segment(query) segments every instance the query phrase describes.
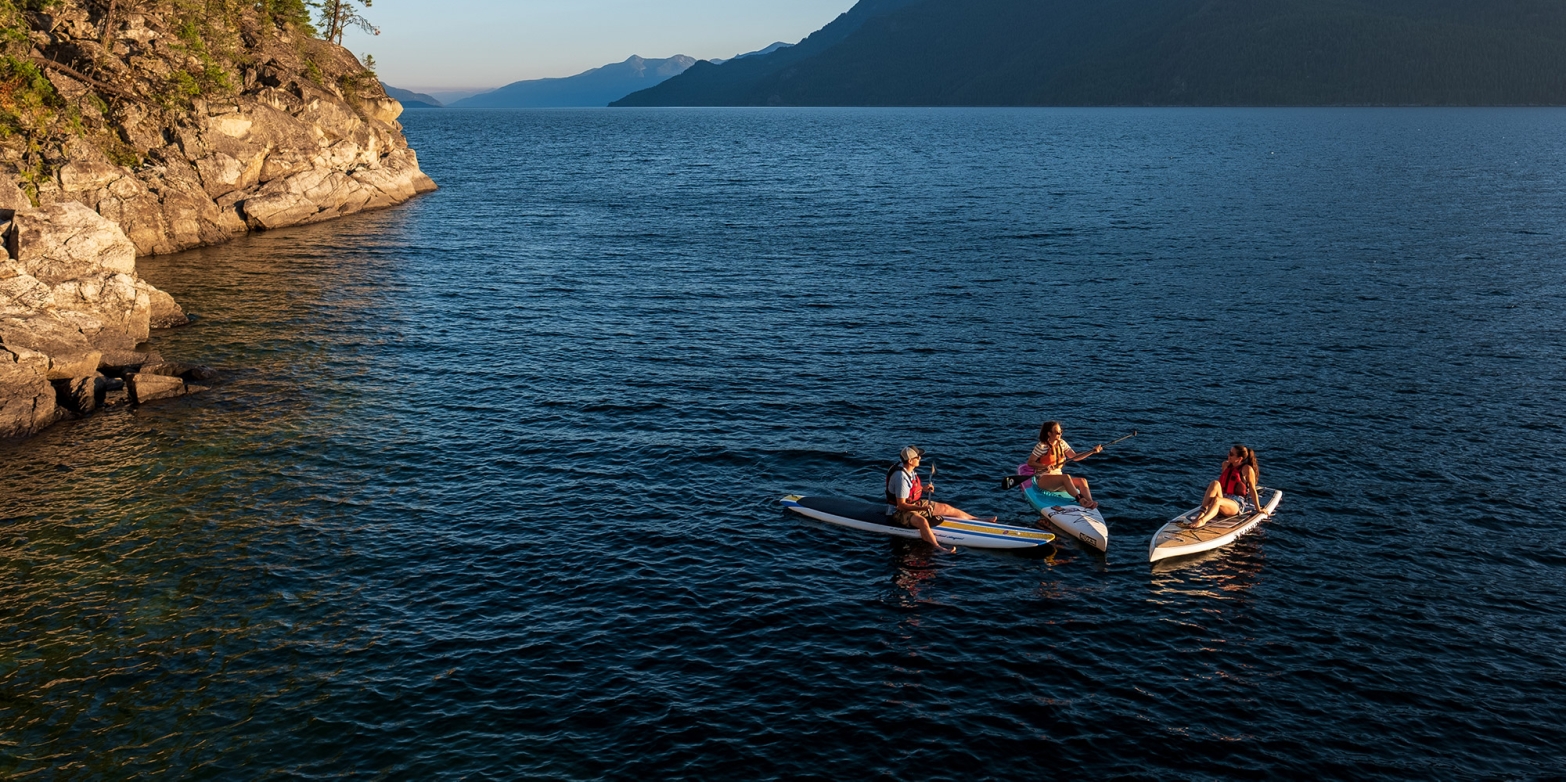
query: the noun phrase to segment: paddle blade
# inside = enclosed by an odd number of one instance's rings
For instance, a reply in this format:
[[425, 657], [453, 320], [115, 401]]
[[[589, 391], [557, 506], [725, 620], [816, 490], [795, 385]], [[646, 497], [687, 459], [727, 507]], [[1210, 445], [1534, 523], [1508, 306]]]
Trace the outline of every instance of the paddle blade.
[[1003, 490], [1010, 490], [1015, 488], [1030, 478], [1029, 476], [1011, 475], [1003, 478], [1002, 483]]

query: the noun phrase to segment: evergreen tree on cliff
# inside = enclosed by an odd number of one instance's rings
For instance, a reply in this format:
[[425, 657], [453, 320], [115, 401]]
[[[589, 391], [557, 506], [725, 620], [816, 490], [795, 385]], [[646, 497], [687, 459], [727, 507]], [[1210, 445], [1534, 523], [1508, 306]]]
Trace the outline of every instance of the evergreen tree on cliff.
[[[344, 34], [349, 27], [356, 27], [372, 35], [380, 35], [380, 30], [372, 24], [355, 7], [355, 0], [321, 0], [315, 3], [318, 13], [319, 27], [325, 40], [341, 45]], [[374, 0], [356, 0], [365, 8], [371, 7]]]

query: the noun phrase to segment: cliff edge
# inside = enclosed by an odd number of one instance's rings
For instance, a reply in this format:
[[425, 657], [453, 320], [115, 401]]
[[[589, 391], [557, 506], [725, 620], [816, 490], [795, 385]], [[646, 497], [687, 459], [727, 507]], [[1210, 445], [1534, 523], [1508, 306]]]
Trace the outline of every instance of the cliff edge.
[[387, 96], [377, 79], [349, 51], [315, 37], [302, 0], [0, 0], [0, 241], [0, 438], [27, 436], [64, 417], [85, 414], [121, 392], [132, 403], [186, 392], [210, 371], [169, 363], [142, 348], [152, 328], [182, 325], [187, 319], [173, 299], [138, 277], [134, 258], [228, 241], [249, 231], [315, 222], [403, 202], [436, 186], [423, 174], [397, 123], [402, 105]]

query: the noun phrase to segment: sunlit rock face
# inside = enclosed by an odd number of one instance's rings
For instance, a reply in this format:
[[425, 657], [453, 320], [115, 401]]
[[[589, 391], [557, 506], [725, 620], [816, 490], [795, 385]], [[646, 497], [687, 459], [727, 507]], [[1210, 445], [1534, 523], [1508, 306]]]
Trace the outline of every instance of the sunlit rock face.
[[172, 298], [143, 280], [136, 274], [134, 246], [118, 226], [80, 203], [62, 202], [39, 209], [8, 211], [4, 229], [5, 258], [0, 263], [0, 437], [28, 436], [67, 414], [91, 412], [97, 406], [83, 401], [95, 395], [101, 370], [114, 370], [104, 358], [132, 352], [149, 337], [152, 326], [182, 325], [187, 319]]
[[20, 437], [32, 434], [58, 420], [55, 392], [46, 378], [49, 358], [45, 355], [23, 348], [0, 345], [0, 437]]
[[208, 40], [208, 60], [193, 71], [191, 21], [177, 3], [147, 2], [112, 16], [85, 0], [60, 0], [47, 13], [22, 14], [35, 34], [37, 62], [59, 101], [77, 118], [69, 128], [50, 128], [40, 120], [33, 158], [22, 145], [0, 143], [0, 172], [25, 185], [36, 206], [72, 201], [84, 204], [120, 226], [140, 254], [165, 253], [222, 242], [249, 231], [315, 222], [371, 208], [393, 205], [436, 186], [421, 170], [396, 121], [403, 109], [352, 54], [253, 9], [233, 8], [230, 19], [204, 19], [196, 29], [208, 39], [231, 37], [227, 58]]
[[198, 105], [190, 125], [164, 130], [177, 141], [145, 151], [150, 164], [137, 170], [113, 165], [100, 150], [85, 145], [76, 159], [60, 169], [58, 179], [40, 188], [39, 201], [74, 200], [89, 206], [121, 226], [140, 254], [158, 254], [223, 242], [246, 232], [317, 222], [368, 209], [395, 205], [436, 187], [422, 171], [393, 119], [401, 106], [388, 98], [363, 103], [363, 114], [355, 113], [341, 98], [268, 88], [254, 95], [241, 95], [220, 106]]

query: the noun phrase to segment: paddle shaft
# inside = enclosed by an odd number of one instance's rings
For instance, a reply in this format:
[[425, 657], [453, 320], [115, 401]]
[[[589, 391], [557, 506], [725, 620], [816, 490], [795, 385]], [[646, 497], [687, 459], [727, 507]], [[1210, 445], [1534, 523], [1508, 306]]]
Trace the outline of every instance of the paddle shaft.
[[[938, 520], [933, 514], [933, 509], [931, 509], [931, 515], [928, 521], [931, 530], [930, 533], [932, 540], [936, 541], [932, 544], [939, 550], [955, 553], [957, 549], [955, 545], [948, 549], [940, 545], [938, 539], [935, 539], [933, 528], [945, 519]], [[926, 503], [933, 503], [934, 485], [934, 478], [936, 471], [936, 466], [932, 461], [930, 465], [930, 482], [929, 493], [930, 497]]]
[[1127, 435], [1105, 444], [1105, 447], [1117, 444], [1138, 435], [1138, 431], [1133, 429], [1133, 432]]

